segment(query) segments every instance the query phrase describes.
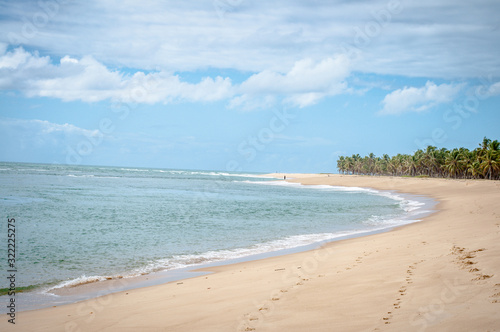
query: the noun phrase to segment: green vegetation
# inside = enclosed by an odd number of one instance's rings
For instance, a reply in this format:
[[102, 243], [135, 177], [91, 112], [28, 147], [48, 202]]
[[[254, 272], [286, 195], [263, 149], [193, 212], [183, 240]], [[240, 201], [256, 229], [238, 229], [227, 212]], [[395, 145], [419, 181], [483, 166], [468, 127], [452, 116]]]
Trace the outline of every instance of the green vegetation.
[[439, 177], [500, 180], [500, 142], [496, 140], [493, 141], [485, 137], [479, 147], [471, 151], [465, 148], [457, 148], [450, 150], [445, 148], [439, 149], [433, 146], [429, 146], [424, 150], [418, 150], [412, 155], [400, 154], [391, 157], [386, 154], [381, 157], [376, 157], [372, 152], [368, 156], [362, 157], [358, 154], [350, 156], [340, 156], [337, 162], [337, 167], [340, 173], [347, 174], [382, 175], [424, 177]]
[[15, 290], [11, 290], [8, 288], [1, 288], [0, 291], [0, 296], [7, 295], [10, 293], [8, 292], [13, 292], [18, 293], [30, 291], [38, 287], [33, 285], [32, 286], [22, 287], [16, 287]]

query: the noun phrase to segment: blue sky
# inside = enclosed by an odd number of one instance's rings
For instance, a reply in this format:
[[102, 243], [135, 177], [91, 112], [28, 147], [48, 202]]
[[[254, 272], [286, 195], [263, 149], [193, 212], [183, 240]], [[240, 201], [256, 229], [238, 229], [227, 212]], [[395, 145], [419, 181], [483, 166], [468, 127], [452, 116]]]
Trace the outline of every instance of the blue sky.
[[236, 0], [174, 1], [97, 1], [46, 0], [42, 1], [0, 1], [0, 160], [47, 163], [275, 172], [334, 172], [338, 155], [411, 153], [427, 146], [476, 148], [484, 136], [500, 140], [500, 2], [492, 0], [473, 3], [450, 1], [258, 1]]

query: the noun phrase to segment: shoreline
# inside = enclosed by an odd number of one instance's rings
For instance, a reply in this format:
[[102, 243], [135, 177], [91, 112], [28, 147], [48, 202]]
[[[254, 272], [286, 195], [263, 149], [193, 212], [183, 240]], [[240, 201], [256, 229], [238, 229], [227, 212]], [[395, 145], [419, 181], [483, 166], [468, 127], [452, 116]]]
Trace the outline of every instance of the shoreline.
[[[170, 330], [219, 330], [224, 331], [265, 330], [284, 330], [299, 331], [313, 325], [318, 329], [334, 325], [340, 330], [353, 331], [378, 327], [388, 330], [417, 330], [438, 328], [447, 329], [453, 326], [494, 329], [500, 322], [499, 309], [496, 294], [500, 292], [499, 242], [500, 212], [495, 203], [500, 199], [500, 182], [494, 181], [396, 178], [335, 175], [311, 175], [307, 178], [288, 173], [286, 181], [307, 184], [335, 185], [373, 188], [379, 190], [395, 190], [400, 192], [432, 197], [439, 202], [436, 207], [439, 211], [419, 222], [398, 227], [388, 232], [331, 242], [318, 249], [258, 260], [208, 268], [213, 274], [185, 279], [179, 283], [171, 283], [115, 293], [82, 302], [56, 307], [18, 313], [19, 326], [38, 331], [77, 328], [82, 331], [97, 329], [113, 330], [170, 327]], [[173, 315], [164, 316], [158, 312], [168, 312]], [[473, 223], [476, 216], [482, 217]]]
[[[36, 310], [75, 303], [114, 293], [180, 281], [202, 275], [209, 274], [211, 268], [221, 266], [293, 254], [317, 249], [324, 245], [337, 241], [362, 237], [385, 232], [419, 221], [426, 216], [436, 212], [434, 208], [437, 202], [430, 198], [415, 195], [399, 193], [395, 195], [394, 191], [378, 190], [373, 190], [372, 194], [388, 197], [397, 202], [405, 202], [406, 208], [411, 208], [407, 205], [417, 203], [416, 211], [407, 209], [406, 214], [397, 218], [398, 223], [391, 224], [392, 219], [386, 220], [382, 225], [371, 228], [339, 232], [330, 238], [292, 247], [221, 260], [213, 261], [170, 270], [162, 270], [150, 273], [125, 277], [117, 277], [102, 279], [95, 277], [95, 281], [91, 280], [77, 284], [65, 286], [59, 285], [48, 289], [40, 288], [31, 292], [17, 293], [18, 302], [23, 303], [23, 308], [20, 312]], [[371, 188], [355, 188], [363, 192]], [[270, 175], [263, 175], [264, 178], [270, 178]], [[279, 176], [271, 178], [280, 180]], [[0, 300], [4, 300], [6, 297], [0, 297]]]

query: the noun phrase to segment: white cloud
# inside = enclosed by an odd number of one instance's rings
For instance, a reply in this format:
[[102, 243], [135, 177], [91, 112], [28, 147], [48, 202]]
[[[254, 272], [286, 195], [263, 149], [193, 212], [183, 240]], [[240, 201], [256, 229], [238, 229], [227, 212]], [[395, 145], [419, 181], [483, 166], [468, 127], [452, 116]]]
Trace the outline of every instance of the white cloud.
[[43, 120], [31, 119], [33, 120], [11, 119], [0, 119], [0, 126], [11, 128], [15, 128], [21, 132], [27, 132], [30, 134], [27, 136], [32, 136], [50, 134], [62, 134], [75, 136], [93, 136], [98, 134], [98, 130], [89, 130], [78, 127], [68, 123], [62, 124], [58, 124]]
[[[91, 54], [100, 62], [116, 67], [138, 68], [142, 70], [160, 69], [167, 72], [190, 71], [208, 68], [229, 68], [247, 72], [285, 72], [300, 59], [312, 58], [318, 61], [339, 52], [341, 45], [350, 45], [362, 52], [364, 61], [356, 62], [352, 70], [371, 73], [451, 79], [480, 76], [489, 73], [500, 77], [498, 13], [500, 9], [500, 3], [495, 0], [468, 2], [422, 0], [413, 2], [378, 0], [370, 1], [298, 1], [278, 0], [270, 2], [260, 1], [167, 1], [153, 0], [146, 3], [89, 0], [84, 2], [66, 1], [50, 14], [47, 22], [33, 21], [33, 17], [42, 17], [45, 12], [41, 5], [27, 1], [10, 3], [2, 7], [1, 31], [0, 42], [40, 49], [50, 54], [69, 55], [79, 59]], [[393, 4], [399, 4], [399, 10], [390, 9]]]
[[48, 64], [48, 57], [39, 57], [37, 53], [33, 55], [25, 51], [21, 48], [17, 48], [12, 51], [6, 53], [4, 52], [0, 58], [0, 70], [4, 69], [7, 70], [9, 69], [14, 70], [21, 68], [38, 68]]
[[99, 101], [113, 97], [117, 89], [122, 85], [123, 77], [119, 72], [110, 71], [104, 66], [91, 57], [84, 57], [79, 62], [65, 61], [61, 61], [59, 66], [50, 65], [54, 70], [54, 76], [45, 78], [34, 78], [27, 91], [29, 96], [38, 96], [59, 98], [65, 101], [80, 100], [91, 102]]
[[304, 107], [315, 103], [325, 97], [345, 92], [347, 88], [345, 80], [350, 74], [349, 60], [343, 55], [318, 61], [307, 59], [298, 61], [285, 73], [276, 72], [267, 70], [253, 75], [238, 85], [233, 84], [229, 77], [203, 77], [196, 83], [185, 82], [178, 76], [161, 71], [148, 73], [140, 71], [130, 74], [110, 69], [89, 55], [78, 59], [67, 56], [62, 57], [58, 64], [53, 64], [48, 57], [41, 57], [36, 53], [30, 53], [21, 48], [17, 48], [0, 56], [0, 89], [21, 89], [28, 97], [50, 97], [68, 101], [80, 100], [86, 102], [97, 102], [105, 100], [138, 103], [167, 103], [180, 101], [197, 102], [209, 102], [227, 100], [229, 107], [246, 109], [263, 108], [271, 106], [280, 100], [294, 106]]
[[[91, 1], [62, 3], [48, 15], [48, 22], [32, 22], [32, 18], [44, 15], [43, 1], [36, 5], [18, 2], [4, 6], [0, 29], [3, 33], [0, 37], [0, 89], [19, 90], [30, 96], [45, 96], [68, 101], [79, 100], [90, 102], [113, 100], [144, 103], [205, 102], [228, 100], [229, 107], [247, 109], [268, 107], [279, 102], [298, 107], [306, 107], [332, 95], [350, 92], [346, 80], [353, 72], [435, 78], [457, 78], [478, 77], [490, 72], [494, 77], [500, 76], [500, 49], [497, 13], [500, 8], [499, 1], [486, 0], [480, 4], [466, 2], [457, 5], [453, 0], [408, 2], [378, 0], [366, 2], [291, 1], [279, 0], [271, 2], [223, 1], [224, 6], [214, 6], [214, 1], [151, 1], [144, 3], [89, 0]], [[195, 83], [173, 73], [200, 72], [207, 70], [230, 69], [251, 76], [241, 84], [234, 84], [234, 77], [200, 77]], [[407, 106], [409, 110], [419, 111], [441, 102], [439, 98], [427, 97], [431, 102], [419, 102], [418, 91], [408, 90], [399, 92], [408, 95]], [[9, 51], [9, 45], [22, 45], [62, 57], [58, 60], [19, 48]], [[382, 113], [400, 112], [394, 104], [405, 106], [402, 100], [390, 102], [399, 97], [392, 95]], [[345, 45], [357, 50], [361, 57], [340, 53]], [[137, 72], [131, 74], [121, 68], [137, 68]], [[397, 11], [390, 8], [394, 3], [401, 5]]]
[[345, 88], [344, 80], [350, 74], [349, 61], [346, 56], [342, 55], [333, 58], [328, 58], [318, 62], [308, 59], [297, 61], [287, 73], [283, 74], [267, 70], [259, 73], [252, 76], [241, 85], [241, 89], [248, 93], [267, 93], [271, 92], [280, 93], [301, 93], [321, 91], [328, 92], [334, 94], [343, 91]]
[[30, 123], [37, 125], [40, 129], [42, 133], [46, 133], [48, 134], [61, 132], [70, 135], [76, 135], [93, 136], [98, 134], [98, 130], [89, 130], [77, 127], [71, 124], [66, 123], [61, 125], [59, 124], [52, 123], [48, 121], [44, 120], [36, 120], [31, 120], [25, 122]]
[[327, 93], [315, 92], [309, 92], [307, 93], [301, 93], [292, 95], [286, 98], [285, 98], [284, 102], [287, 103], [291, 104], [293, 106], [297, 106], [301, 108], [316, 104], [318, 101], [322, 99], [328, 95]]
[[500, 82], [496, 82], [490, 86], [488, 90], [488, 94], [492, 96], [499, 95], [500, 93]]
[[182, 83], [183, 88], [180, 94], [183, 98], [194, 101], [212, 101], [223, 100], [232, 95], [232, 86], [231, 79], [218, 76], [214, 79], [207, 77], [203, 78], [198, 84], [194, 84]]
[[330, 57], [318, 62], [308, 59], [297, 61], [289, 71], [285, 73], [281, 73], [268, 70], [255, 74], [250, 77], [239, 86], [238, 91], [242, 91], [245, 95], [236, 97], [231, 103], [233, 105], [239, 105], [247, 99], [252, 99], [251, 96], [265, 96], [265, 100], [269, 101], [269, 95], [279, 95], [284, 96], [284, 102], [289, 103], [295, 106], [303, 107], [311, 105], [317, 102], [321, 99], [327, 96], [331, 96], [346, 92], [347, 88], [346, 78], [350, 75], [350, 60], [344, 55], [339, 55], [334, 58]]
[[258, 109], [263, 109], [272, 107], [277, 104], [277, 99], [274, 95], [266, 94], [257, 96], [257, 95], [242, 94], [234, 97], [228, 102], [228, 107], [234, 109], [239, 109], [244, 111], [248, 111]]
[[404, 87], [406, 88], [396, 90], [386, 95], [382, 103], [384, 108], [378, 113], [382, 115], [395, 115], [410, 112], [419, 112], [427, 110], [439, 104], [451, 102], [453, 99], [464, 86], [464, 84], [445, 84], [437, 85], [429, 80], [425, 86], [419, 88], [411, 87]]
[[231, 95], [231, 80], [227, 78], [216, 77], [215, 79], [208, 77], [195, 84], [181, 81], [178, 76], [162, 72], [144, 73], [139, 71], [132, 75], [127, 75], [118, 71], [110, 69], [90, 56], [86, 56], [78, 60], [67, 56], [63, 57], [57, 65], [52, 64], [49, 57], [41, 57], [36, 53], [30, 53], [21, 48], [17, 48], [0, 56], [0, 89], [19, 89], [31, 97], [37, 96], [58, 98], [64, 101], [70, 101], [79, 100], [87, 102], [96, 102], [109, 99], [125, 102], [144, 103], [170, 102], [176, 100], [199, 101], [214, 101], [224, 99]]
[[61, 58], [60, 62], [61, 64], [64, 63], [72, 63], [77, 64], [78, 62], [78, 60], [70, 57], [70, 56], [67, 55], [62, 58]]

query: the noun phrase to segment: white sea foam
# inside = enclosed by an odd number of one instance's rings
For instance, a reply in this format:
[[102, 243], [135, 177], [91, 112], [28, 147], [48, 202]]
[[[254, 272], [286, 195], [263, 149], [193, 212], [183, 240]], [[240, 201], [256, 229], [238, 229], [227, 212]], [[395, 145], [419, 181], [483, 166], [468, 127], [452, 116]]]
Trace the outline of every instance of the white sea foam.
[[151, 171], [155, 172], [166, 173], [170, 174], [181, 175], [199, 175], [206, 176], [229, 177], [241, 177], [256, 178], [260, 177], [260, 175], [240, 173], [232, 173], [217, 171], [201, 171], [179, 170], [162, 170], [156, 169]]
[[214, 172], [193, 171], [189, 174], [192, 175], [206, 175], [210, 176], [227, 177], [239, 177], [256, 178], [261, 176], [253, 174], [236, 173], [218, 172]]
[[85, 178], [94, 177], [94, 175], [92, 174], [79, 175], [71, 174], [66, 175], [69, 177], [80, 177]]
[[142, 169], [126, 168], [120, 168], [120, 170], [128, 171], [143, 172], [148, 172], [151, 170], [147, 169]]
[[193, 267], [213, 263], [242, 258], [255, 255], [268, 253], [305, 246], [320, 242], [333, 240], [341, 237], [361, 235], [361, 234], [383, 229], [385, 227], [380, 227], [367, 230], [342, 231], [331, 233], [325, 233], [297, 235], [254, 245], [249, 247], [226, 250], [219, 250], [209, 251], [199, 254], [176, 255], [172, 257], [158, 260], [151, 262], [143, 267], [134, 270], [127, 273], [114, 276], [87, 276], [83, 275], [77, 278], [63, 282], [44, 290], [44, 293], [49, 293], [54, 290], [62, 288], [68, 288], [111, 279], [124, 278], [129, 278], [161, 271]]
[[82, 285], [96, 282], [103, 281], [111, 277], [103, 276], [90, 276], [82, 275], [80, 277], [62, 282], [54, 286], [52, 286], [48, 288], [43, 291], [45, 293], [50, 293], [50, 291], [62, 288], [67, 288], [74, 287]]

